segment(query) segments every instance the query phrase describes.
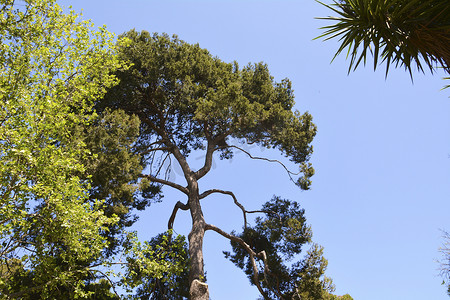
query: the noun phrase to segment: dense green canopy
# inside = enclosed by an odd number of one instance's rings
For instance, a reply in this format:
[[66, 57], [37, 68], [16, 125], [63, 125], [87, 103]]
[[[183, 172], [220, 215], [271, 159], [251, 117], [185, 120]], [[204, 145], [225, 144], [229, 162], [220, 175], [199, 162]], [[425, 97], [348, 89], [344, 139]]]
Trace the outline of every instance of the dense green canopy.
[[[79, 159], [89, 154], [83, 144], [71, 135], [72, 128], [88, 123], [94, 116], [88, 113], [92, 105], [92, 100], [102, 95], [116, 81], [110, 72], [119, 65], [113, 53], [113, 37], [104, 30], [93, 30], [89, 22], [80, 22], [75, 14], [63, 14], [61, 8], [52, 0], [27, 1], [21, 5], [15, 5], [14, 1], [2, 0], [0, 18], [0, 156], [0, 262], [3, 268], [0, 283], [0, 293], [17, 299], [31, 293], [37, 293], [44, 297], [57, 297], [59, 285], [71, 285], [71, 293], [83, 294], [82, 283], [79, 278], [86, 275], [87, 269], [78, 262], [95, 260], [100, 256], [105, 244], [100, 232], [116, 221], [116, 216], [108, 217], [104, 215], [99, 201], [87, 202], [89, 183], [78, 176], [85, 169]], [[20, 282], [30, 276], [34, 277], [28, 286]]]
[[[139, 127], [139, 120], [122, 112], [105, 110], [99, 117], [93, 110], [94, 101], [102, 96], [108, 88], [118, 83], [112, 72], [119, 67], [114, 36], [103, 28], [95, 29], [90, 22], [80, 20], [78, 15], [73, 12], [65, 14], [54, 0], [36, 0], [22, 1], [0, 0], [0, 245], [0, 298], [41, 299], [73, 299], [79, 297], [90, 297], [94, 293], [99, 297], [119, 297], [110, 291], [112, 281], [106, 280], [115, 261], [111, 254], [118, 242], [115, 238], [119, 232], [128, 243], [122, 246], [122, 257], [130, 261], [118, 264], [126, 269], [141, 267], [149, 277], [166, 272], [177, 272], [174, 263], [154, 263], [159, 255], [151, 255], [151, 246], [141, 246], [135, 238], [120, 231], [134, 221], [129, 210], [133, 207], [140, 209], [147, 204], [146, 200], [135, 199], [137, 174], [141, 171], [139, 156], [131, 152], [131, 146], [135, 141]], [[126, 275], [120, 284], [135, 287], [142, 283]], [[142, 189], [150, 196], [157, 195], [158, 189]]]
[[228, 143], [230, 138], [240, 139], [266, 147], [274, 147], [279, 149], [294, 162], [301, 165], [304, 178], [297, 183], [304, 188], [308, 188], [313, 170], [307, 162], [312, 152], [311, 142], [315, 134], [316, 128], [309, 113], [292, 112], [294, 98], [291, 83], [287, 78], [276, 84], [266, 65], [261, 63], [246, 66], [242, 69], [235, 63], [225, 63], [197, 45], [192, 45], [179, 40], [176, 36], [172, 39], [166, 35], [151, 35], [147, 32], [130, 31], [122, 36], [132, 40], [129, 44], [120, 48], [120, 58], [124, 61], [132, 64], [132, 68], [116, 73], [121, 83], [110, 90], [98, 107], [122, 108], [129, 113], [138, 115], [141, 120], [141, 130], [138, 146], [142, 153], [151, 154], [151, 149], [162, 148], [171, 148], [164, 144], [167, 139], [179, 148], [184, 155], [188, 155], [192, 150], [205, 148], [207, 141], [214, 141], [215, 151], [220, 151], [223, 157], [231, 157], [233, 149]]
[[[240, 147], [244, 143], [277, 149], [299, 167], [299, 172], [291, 172], [281, 161], [276, 161], [285, 168], [290, 178], [303, 189], [308, 189], [314, 170], [308, 161], [312, 152], [311, 143], [317, 131], [310, 114], [294, 111], [294, 97], [290, 81], [286, 79], [276, 83], [264, 63], [250, 64], [241, 69], [236, 62], [227, 63], [212, 55], [206, 50], [173, 37], [131, 30], [120, 37], [127, 41], [118, 46], [120, 61], [128, 67], [117, 70], [115, 74], [121, 83], [110, 89], [102, 100], [95, 105], [99, 111], [121, 109], [131, 115], [136, 115], [141, 122], [139, 136], [133, 148], [135, 152], [140, 154], [143, 170], [140, 182], [149, 186], [164, 185], [177, 189], [187, 196], [187, 203], [177, 202], [167, 226], [172, 228], [177, 211], [181, 209], [190, 211], [192, 219], [192, 229], [189, 235], [189, 292], [192, 299], [208, 298], [208, 292], [200, 282], [204, 280], [202, 244], [205, 230], [214, 230], [221, 234], [220, 229], [205, 223], [200, 200], [214, 193], [227, 194], [234, 197], [232, 192], [213, 189], [200, 193], [198, 181], [211, 171], [213, 154], [218, 152], [221, 158], [230, 159], [236, 151], [242, 151], [252, 158], [274, 161], [266, 158], [257, 158]], [[203, 166], [197, 170], [192, 169], [188, 159], [191, 151], [204, 151], [205, 158]], [[185, 185], [172, 181], [169, 173], [174, 160], [180, 166], [186, 181]], [[235, 199], [235, 203], [243, 210], [245, 219], [246, 212], [242, 205]]]

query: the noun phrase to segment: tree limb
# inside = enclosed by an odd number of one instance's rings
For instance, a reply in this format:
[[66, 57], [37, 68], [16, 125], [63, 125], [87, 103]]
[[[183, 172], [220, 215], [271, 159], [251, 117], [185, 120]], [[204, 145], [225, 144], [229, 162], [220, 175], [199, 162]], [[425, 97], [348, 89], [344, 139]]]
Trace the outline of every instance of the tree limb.
[[204, 166], [196, 172], [195, 171], [195, 176], [197, 179], [197, 180], [201, 178], [207, 174], [210, 170], [212, 165], [212, 160], [213, 154], [215, 150], [215, 145], [212, 141], [208, 141], [207, 150], [206, 152]]
[[141, 178], [146, 178], [150, 180], [151, 181], [163, 184], [171, 187], [177, 189], [187, 195], [189, 194], [189, 192], [187, 188], [173, 182], [155, 177], [151, 175], [146, 175], [142, 174], [138, 176]]
[[143, 155], [148, 154], [155, 151], [168, 151], [171, 149], [168, 147], [158, 147], [156, 148], [152, 148], [142, 152], [138, 153], [139, 155]]
[[216, 193], [225, 194], [231, 196], [233, 199], [235, 204], [241, 209], [243, 213], [244, 223], [244, 228], [247, 228], [247, 219], [246, 214], [249, 213], [274, 213], [272, 212], [265, 211], [263, 210], [247, 211], [243, 205], [239, 202], [233, 192], [229, 191], [226, 191], [218, 189], [212, 189], [206, 191], [199, 195], [199, 199], [203, 199], [211, 194]]
[[178, 201], [175, 205], [169, 220], [168, 223], [168, 228], [169, 230], [173, 229], [173, 225], [178, 209], [187, 210], [190, 208], [188, 202], [187, 204], [181, 203], [183, 202]]
[[[187, 180], [189, 182], [187, 177], [192, 175], [192, 172], [185, 158], [178, 147], [171, 141], [169, 136], [167, 132], [165, 131], [164, 127], [160, 127], [156, 126], [152, 120], [148, 118], [145, 114], [140, 111], [132, 111], [137, 114], [141, 120], [156, 132], [162, 139], [169, 150], [174, 156], [180, 165]], [[159, 123], [163, 125], [164, 121]]]
[[235, 242], [239, 243], [247, 252], [250, 256], [250, 260], [252, 265], [253, 271], [253, 279], [254, 283], [257, 287], [262, 296], [267, 300], [271, 300], [270, 299], [264, 291], [261, 286], [259, 282], [259, 273], [257, 265], [256, 266], [255, 256], [259, 257], [250, 247], [243, 239], [227, 233], [215, 226], [210, 224], [206, 224], [205, 227], [205, 231], [210, 230], [212, 230], [218, 233], [228, 239]]
[[[167, 153], [163, 160], [160, 162], [159, 167], [156, 173], [155, 172], [155, 176], [158, 176], [160, 173], [168, 157], [170, 161], [170, 153]], [[167, 170], [166, 168], [166, 173], [169, 168], [170, 170], [171, 163], [169, 163], [169, 166]]]
[[[277, 284], [277, 289], [270, 288], [270, 285], [268, 281], [268, 277], [269, 273], [271, 273], [268, 267], [268, 264], [266, 252], [263, 250], [257, 254], [257, 257], [263, 260], [264, 264], [264, 279], [267, 285], [267, 287], [279, 297], [279, 299], [285, 299], [281, 294], [279, 288], [279, 284]], [[276, 278], [277, 282], [279, 282], [278, 279], [279, 278]]]
[[210, 133], [208, 131], [208, 125], [205, 121], [204, 127], [205, 135], [208, 142], [206, 155], [205, 156], [205, 161], [204, 166], [195, 173], [197, 180], [201, 178], [207, 174], [210, 170], [212, 165], [212, 157], [214, 152], [220, 148], [221, 147], [217, 148], [216, 147], [220, 141], [224, 140], [228, 135], [232, 133], [232, 130], [228, 130], [221, 134], [214, 137], [211, 137]]
[[262, 160], [267, 161], [273, 163], [277, 163], [281, 165], [286, 171], [291, 181], [295, 183], [295, 181], [292, 177], [291, 175], [293, 175], [295, 176], [300, 174], [302, 172], [293, 172], [288, 169], [285, 164], [284, 165], [281, 161], [274, 159], [270, 159], [262, 157], [256, 157], [254, 156], [249, 152], [245, 150], [240, 147], [234, 145], [230, 145], [228, 146], [223, 147], [226, 148], [233, 148], [237, 149], [246, 154], [252, 159], [258, 160]]

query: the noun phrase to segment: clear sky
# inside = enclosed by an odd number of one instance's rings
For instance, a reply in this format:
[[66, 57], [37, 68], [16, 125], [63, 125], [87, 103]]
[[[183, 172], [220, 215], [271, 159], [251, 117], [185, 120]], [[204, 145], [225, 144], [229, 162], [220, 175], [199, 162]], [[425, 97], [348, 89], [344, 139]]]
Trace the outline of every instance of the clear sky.
[[[119, 34], [131, 29], [173, 34], [190, 43], [197, 43], [228, 63], [236, 59], [242, 67], [250, 62], [265, 61], [277, 81], [287, 77], [293, 82], [296, 98], [296, 110], [310, 111], [318, 128], [312, 161], [316, 170], [311, 191], [301, 192], [288, 178], [280, 166], [247, 159], [242, 153], [230, 161], [215, 160], [215, 166], [210, 174], [199, 183], [201, 191], [212, 187], [232, 190], [248, 209], [257, 209], [274, 194], [297, 201], [306, 209], [306, 217], [314, 233], [313, 240], [325, 247], [325, 256], [329, 261], [327, 275], [334, 279], [338, 294], [350, 293], [356, 300], [448, 299], [437, 270], [438, 249], [442, 242], [440, 229], [450, 230], [450, 181], [450, 89], [440, 90], [447, 82], [442, 80], [443, 74], [414, 74], [414, 84], [403, 69], [393, 70], [385, 81], [383, 66], [375, 72], [371, 64], [347, 76], [347, 63], [344, 55], [329, 64], [338, 46], [337, 41], [313, 41], [321, 32], [318, 28], [329, 23], [313, 18], [331, 15], [330, 11], [313, 0], [281, 1], [211, 0], [207, 1], [141, 0], [60, 0], [61, 5], [72, 5], [77, 12], [83, 9], [85, 18], [92, 19], [96, 26], [106, 24], [109, 30]], [[213, 300], [238, 299], [257, 299], [258, 293], [241, 271], [223, 257], [222, 250], [229, 250], [229, 242], [211, 232], [206, 233], [204, 252], [210, 295]], [[147, 239], [164, 230], [174, 204], [184, 196], [168, 189], [162, 203], [154, 204], [143, 213], [136, 227], [141, 239]], [[203, 203], [206, 221], [227, 231], [240, 230], [242, 224], [241, 213], [226, 196], [206, 198]], [[180, 212], [175, 223], [176, 232], [187, 235], [191, 226], [188, 213]], [[256, 154], [279, 158], [277, 153], [255, 147], [248, 149]], [[193, 154], [190, 162], [201, 164], [201, 154]], [[182, 183], [181, 173], [174, 168], [173, 179]]]

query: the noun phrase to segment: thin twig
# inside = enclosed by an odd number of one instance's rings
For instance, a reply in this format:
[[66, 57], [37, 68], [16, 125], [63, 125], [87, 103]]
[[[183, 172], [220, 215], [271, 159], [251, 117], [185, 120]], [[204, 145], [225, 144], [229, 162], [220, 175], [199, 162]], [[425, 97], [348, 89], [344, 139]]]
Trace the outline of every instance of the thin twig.
[[247, 155], [252, 159], [259, 160], [261, 160], [273, 163], [277, 163], [281, 165], [286, 171], [291, 181], [295, 182], [291, 175], [297, 176], [298, 175], [302, 172], [301, 171], [297, 172], [293, 172], [288, 169], [285, 164], [284, 165], [281, 161], [274, 159], [270, 159], [263, 157], [258, 157], [254, 156], [249, 152], [237, 146], [233, 145], [228, 145], [230, 146], [226, 146], [223, 148], [234, 148], [238, 150], [239, 150]]

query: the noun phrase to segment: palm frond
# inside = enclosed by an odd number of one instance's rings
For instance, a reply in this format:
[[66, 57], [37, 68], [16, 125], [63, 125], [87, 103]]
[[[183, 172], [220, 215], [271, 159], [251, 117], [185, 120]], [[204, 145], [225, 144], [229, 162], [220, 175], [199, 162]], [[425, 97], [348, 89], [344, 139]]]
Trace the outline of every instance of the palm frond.
[[432, 72], [439, 67], [450, 73], [450, 0], [335, 0], [333, 4], [328, 5], [318, 1], [338, 15], [333, 17], [317, 18], [334, 22], [334, 24], [323, 27], [324, 33], [317, 38], [326, 40], [339, 38], [340, 45], [333, 59], [348, 48], [347, 56], [350, 60], [349, 71], [356, 69], [361, 63], [365, 64], [369, 52], [374, 58], [374, 70], [380, 62], [386, 62], [386, 76], [392, 63], [395, 67], [404, 67], [411, 75], [414, 65], [419, 71], [424, 72], [424, 66]]

